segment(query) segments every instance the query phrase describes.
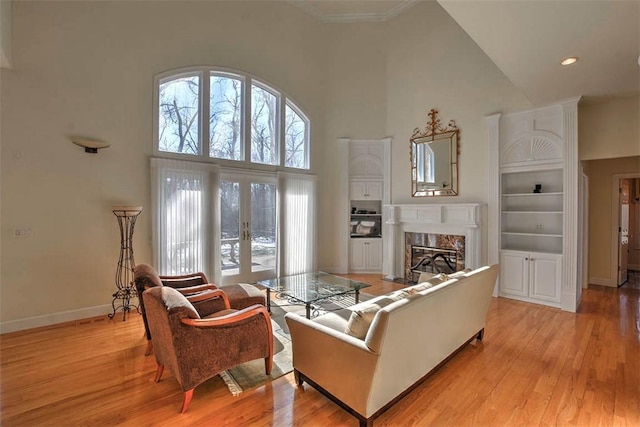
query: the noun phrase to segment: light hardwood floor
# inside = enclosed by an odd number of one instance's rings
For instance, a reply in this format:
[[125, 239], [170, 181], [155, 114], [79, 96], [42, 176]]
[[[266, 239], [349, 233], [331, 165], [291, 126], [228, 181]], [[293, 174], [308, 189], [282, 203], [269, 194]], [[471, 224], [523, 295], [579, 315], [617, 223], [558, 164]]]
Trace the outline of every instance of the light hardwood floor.
[[[375, 421], [377, 426], [549, 426], [640, 426], [640, 290], [607, 288], [594, 286], [584, 292], [583, 302], [577, 315], [557, 309], [495, 297], [490, 307], [484, 341], [470, 344], [420, 386]], [[310, 387], [296, 388], [292, 373], [235, 397], [231, 396], [218, 376], [197, 387], [187, 414], [179, 414], [182, 397], [178, 384], [168, 371], [160, 383], [154, 383], [155, 361], [153, 356], [144, 358], [145, 342], [141, 317], [135, 313], [126, 320], [99, 318], [51, 328], [2, 335], [0, 339], [1, 359], [1, 426], [84, 426], [141, 425], [202, 426], [357, 426], [357, 420]], [[401, 287], [372, 275], [353, 276], [374, 285], [366, 290], [372, 294], [380, 294]], [[420, 325], [407, 325], [419, 333]]]

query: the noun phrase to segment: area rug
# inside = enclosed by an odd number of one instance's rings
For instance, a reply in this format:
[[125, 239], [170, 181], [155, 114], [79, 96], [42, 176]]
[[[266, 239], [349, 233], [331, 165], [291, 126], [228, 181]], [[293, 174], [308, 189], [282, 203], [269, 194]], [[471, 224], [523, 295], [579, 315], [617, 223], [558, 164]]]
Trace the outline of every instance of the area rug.
[[[273, 366], [270, 375], [265, 375], [264, 359], [259, 359], [242, 364], [221, 373], [220, 376], [224, 381], [232, 395], [236, 396], [245, 391], [260, 386], [288, 373], [293, 370], [292, 361], [292, 350], [290, 334], [284, 317], [287, 312], [294, 312], [304, 316], [306, 311], [304, 305], [294, 304], [289, 301], [276, 298], [272, 293], [271, 316], [274, 340], [274, 351]], [[324, 312], [348, 307], [355, 304], [354, 295], [346, 295], [324, 304], [311, 312], [316, 316]], [[365, 301], [373, 296], [361, 293], [360, 300]]]
[[272, 304], [271, 320], [272, 324], [274, 341], [274, 353], [272, 370], [269, 376], [265, 374], [265, 368], [264, 359], [259, 359], [242, 364], [221, 373], [220, 376], [224, 381], [232, 395], [236, 396], [244, 391], [260, 386], [292, 371], [292, 351], [290, 335], [285, 323], [284, 316], [287, 311], [278, 305]]

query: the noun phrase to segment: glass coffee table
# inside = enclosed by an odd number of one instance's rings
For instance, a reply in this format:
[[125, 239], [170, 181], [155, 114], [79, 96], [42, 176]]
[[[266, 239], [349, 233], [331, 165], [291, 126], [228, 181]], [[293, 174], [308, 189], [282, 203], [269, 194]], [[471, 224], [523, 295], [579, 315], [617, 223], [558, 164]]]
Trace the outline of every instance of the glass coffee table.
[[311, 310], [313, 306], [327, 300], [329, 300], [352, 293], [355, 295], [355, 303], [359, 303], [359, 296], [360, 290], [371, 286], [371, 285], [322, 272], [313, 272], [259, 281], [258, 284], [264, 286], [267, 291], [267, 309], [271, 313], [271, 292], [275, 292], [279, 296], [287, 298], [305, 305], [307, 318], [311, 318]]

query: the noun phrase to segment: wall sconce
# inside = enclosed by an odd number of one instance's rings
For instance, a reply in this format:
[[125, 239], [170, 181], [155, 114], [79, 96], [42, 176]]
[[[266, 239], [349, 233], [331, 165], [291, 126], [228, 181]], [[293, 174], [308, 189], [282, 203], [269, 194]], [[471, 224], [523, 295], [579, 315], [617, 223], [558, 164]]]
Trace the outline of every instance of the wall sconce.
[[102, 141], [83, 138], [72, 137], [71, 140], [73, 143], [84, 148], [86, 153], [97, 153], [99, 149], [107, 148], [112, 144]]

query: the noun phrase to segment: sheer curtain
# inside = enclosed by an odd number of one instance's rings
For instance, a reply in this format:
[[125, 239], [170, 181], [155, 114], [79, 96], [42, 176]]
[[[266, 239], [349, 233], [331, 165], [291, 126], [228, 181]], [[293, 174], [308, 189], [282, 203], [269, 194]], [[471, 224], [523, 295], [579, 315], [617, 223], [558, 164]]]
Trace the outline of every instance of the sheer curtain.
[[315, 267], [315, 253], [316, 231], [315, 219], [316, 207], [316, 176], [308, 175], [278, 172], [278, 189], [280, 209], [280, 258], [278, 266], [279, 275], [282, 276], [314, 271]]
[[175, 275], [201, 271], [208, 275], [216, 275], [211, 260], [212, 246], [216, 242], [212, 240], [211, 225], [215, 214], [217, 186], [218, 169], [216, 165], [167, 159], [151, 158], [152, 181], [153, 231], [153, 249], [155, 266], [159, 273]]

